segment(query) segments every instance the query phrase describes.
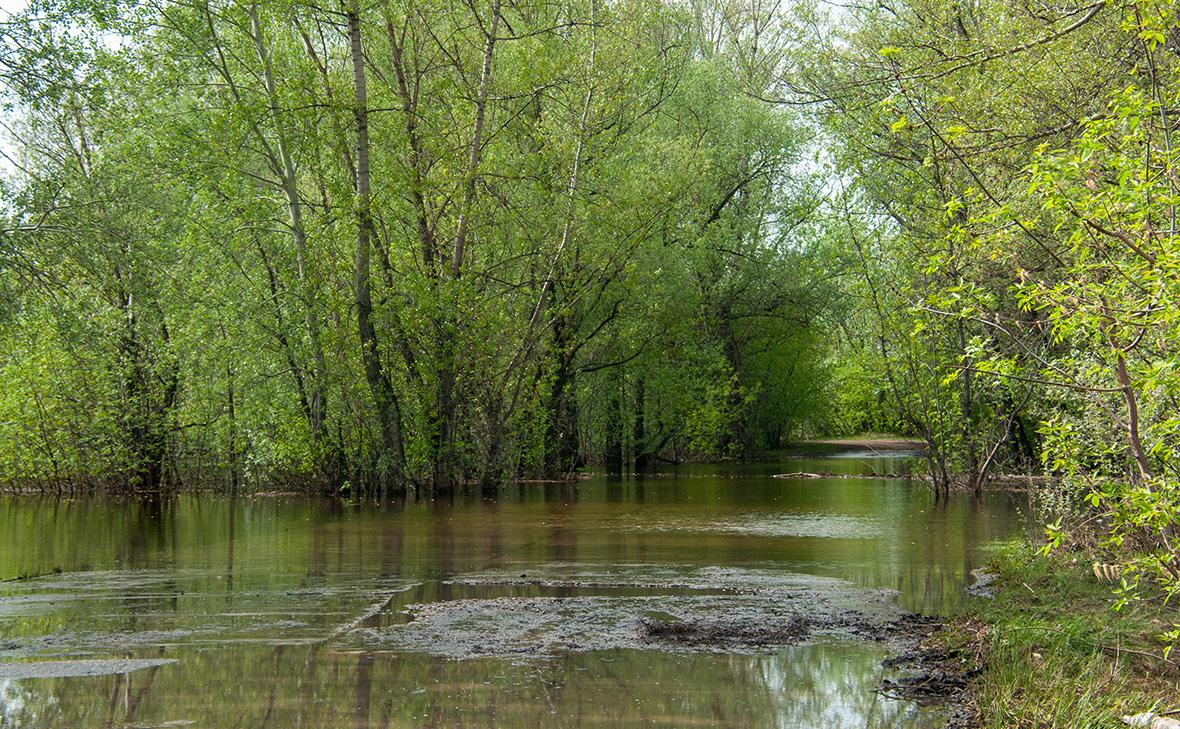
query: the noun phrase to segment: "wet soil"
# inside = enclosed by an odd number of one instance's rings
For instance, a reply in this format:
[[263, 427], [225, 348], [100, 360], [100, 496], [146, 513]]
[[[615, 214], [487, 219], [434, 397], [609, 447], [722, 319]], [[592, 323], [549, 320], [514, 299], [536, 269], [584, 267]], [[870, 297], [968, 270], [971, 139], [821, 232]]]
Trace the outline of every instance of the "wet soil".
[[945, 729], [974, 729], [980, 725], [980, 714], [974, 701], [972, 689], [974, 680], [982, 673], [987, 651], [985, 639], [986, 629], [979, 625], [966, 625], [958, 632], [971, 637], [960, 645], [948, 646], [934, 636], [941, 624], [935, 621], [924, 630], [915, 633], [916, 645], [883, 661], [882, 667], [899, 671], [896, 677], [883, 679], [879, 692], [888, 698], [910, 700], [926, 705], [935, 704], [943, 706], [947, 716]]
[[751, 624], [739, 622], [723, 621], [715, 623], [642, 619], [641, 623], [645, 636], [654, 643], [664, 643], [683, 646], [711, 646], [730, 649], [737, 647], [760, 646], [764, 647], [790, 645], [806, 638], [814, 624], [801, 616], [778, 625]]
[[928, 446], [925, 441], [905, 438], [870, 437], [865, 438], [822, 439], [807, 441], [802, 445], [848, 449], [862, 449], [877, 452], [893, 454], [898, 453], [923, 453]]
[[[452, 585], [486, 589], [501, 595], [516, 589], [520, 595], [459, 599], [406, 606], [401, 622], [351, 631], [342, 641], [344, 648], [422, 652], [453, 659], [493, 656], [520, 659], [547, 659], [564, 653], [629, 649], [686, 652], [758, 653], [822, 638], [897, 642], [899, 648], [909, 645], [925, 619], [899, 609], [890, 590], [864, 590], [842, 580], [771, 570], [707, 568], [682, 569], [645, 565], [622, 565], [607, 571], [601, 567], [560, 564], [521, 574], [489, 571], [453, 578]], [[537, 589], [562, 589], [563, 596], [535, 596]]]
[[977, 568], [971, 571], [974, 582], [965, 589], [966, 593], [975, 597], [979, 597], [990, 599], [994, 597], [993, 586], [999, 575], [987, 571], [982, 568]]

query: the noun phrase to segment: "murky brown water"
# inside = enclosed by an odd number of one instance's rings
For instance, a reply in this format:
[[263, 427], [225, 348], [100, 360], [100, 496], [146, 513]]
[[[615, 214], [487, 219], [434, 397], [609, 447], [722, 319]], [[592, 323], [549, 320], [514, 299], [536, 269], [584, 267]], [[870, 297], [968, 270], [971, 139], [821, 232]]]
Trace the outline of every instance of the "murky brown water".
[[[508, 487], [493, 501], [474, 495], [442, 503], [374, 506], [298, 499], [183, 497], [156, 507], [122, 502], [0, 498], [0, 670], [0, 727], [624, 727], [931, 727], [941, 725], [940, 711], [876, 694], [889, 644], [860, 638], [845, 620], [888, 621], [904, 610], [950, 612], [965, 599], [962, 590], [987, 543], [1021, 528], [1018, 501], [998, 493], [977, 502], [963, 494], [938, 505], [921, 484], [867, 479], [772, 479], [782, 471], [896, 472], [907, 462], [844, 452], [827, 458], [727, 466], [699, 466], [642, 480]], [[649, 638], [644, 621], [694, 621], [739, 628], [777, 625], [809, 612], [820, 619], [790, 645], [687, 643]]]

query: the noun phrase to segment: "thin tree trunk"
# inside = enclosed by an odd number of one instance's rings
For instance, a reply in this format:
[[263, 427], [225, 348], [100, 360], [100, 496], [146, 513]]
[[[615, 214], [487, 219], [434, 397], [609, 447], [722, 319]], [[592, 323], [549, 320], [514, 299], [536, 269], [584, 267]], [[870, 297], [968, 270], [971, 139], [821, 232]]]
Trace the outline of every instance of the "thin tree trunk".
[[623, 469], [623, 426], [621, 408], [620, 387], [615, 387], [608, 403], [604, 464], [609, 475], [614, 476], [621, 476]]
[[230, 484], [231, 496], [236, 497], [239, 489], [236, 412], [235, 383], [234, 373], [232, 367], [227, 365], [226, 370], [227, 404], [227, 412], [229, 420], [228, 447], [228, 458], [230, 470]]
[[[480, 77], [476, 94], [476, 105], [472, 133], [468, 147], [468, 159], [463, 181], [462, 196], [452, 250], [450, 274], [455, 281], [461, 278], [475, 196], [478, 171], [482, 155], [484, 126], [491, 83], [494, 54], [500, 20], [501, 0], [492, 0], [491, 17], [485, 36]], [[457, 322], [452, 314], [444, 313], [435, 325], [439, 364], [434, 431], [434, 464], [433, 485], [436, 490], [442, 492], [449, 490], [456, 476], [454, 459], [455, 405], [455, 387], [457, 383], [456, 344]]]
[[[313, 359], [312, 376], [301, 384], [317, 458], [321, 461], [329, 487], [334, 487], [341, 477], [343, 456], [338, 445], [330, 442], [326, 421], [328, 405], [327, 390], [327, 369], [318, 315], [313, 304], [316, 292], [310, 273], [310, 248], [303, 215], [303, 204], [299, 195], [297, 169], [287, 139], [271, 55], [256, 6], [250, 6], [250, 34], [258, 58], [270, 113], [275, 125], [275, 145], [271, 147], [258, 124], [251, 125], [252, 134], [257, 138], [272, 169], [279, 177], [280, 187], [287, 207], [296, 260], [297, 297], [302, 305], [306, 329]], [[230, 85], [231, 93], [240, 101], [239, 94], [223, 58], [218, 71]], [[211, 16], [208, 20], [211, 31], [213, 27]]]
[[645, 473], [648, 469], [650, 462], [650, 456], [648, 450], [646, 430], [646, 414], [645, 410], [646, 396], [645, 378], [640, 374], [636, 383], [635, 408], [633, 428], [634, 469], [636, 473]]
[[1126, 405], [1128, 417], [1126, 427], [1127, 436], [1132, 456], [1137, 466], [1137, 481], [1146, 482], [1151, 478], [1151, 471], [1144, 446], [1141, 439], [1139, 423], [1139, 412], [1137, 400], [1131, 381], [1123, 353], [1119, 351], [1116, 357], [1116, 378]]
[[[973, 489], [978, 489], [983, 476], [978, 461], [978, 455], [976, 450], [977, 438], [973, 416], [974, 409], [972, 388], [971, 371], [969, 367], [965, 366], [960, 369], [960, 402], [961, 424], [964, 454], [966, 458], [966, 469], [972, 480], [971, 484]], [[961, 319], [956, 322], [959, 356], [965, 356], [966, 348], [966, 334], [964, 325]]]
[[[570, 351], [570, 324], [564, 312], [558, 312], [552, 319], [551, 327], [554, 348], [558, 362], [557, 372], [550, 397], [549, 425], [547, 429], [545, 469], [547, 477], [565, 476], [579, 466], [579, 453], [580, 449], [573, 355]], [[591, 26], [592, 40], [588, 69], [589, 77], [578, 122], [577, 141], [566, 189], [565, 212], [560, 240], [531, 319], [526, 337], [530, 337], [545, 308], [556, 309], [559, 303], [558, 268], [561, 256], [573, 238], [576, 194], [582, 165], [594, 92], [594, 73], [597, 55], [596, 28], [598, 0], [593, 0], [591, 7]]]
[[554, 345], [557, 349], [558, 364], [549, 395], [549, 408], [545, 447], [545, 478], [557, 478], [567, 476], [578, 467], [579, 445], [578, 412], [572, 363], [564, 341], [559, 341]]
[[358, 0], [349, 0], [348, 21], [355, 100], [354, 111], [356, 126], [356, 197], [357, 227], [354, 266], [355, 297], [358, 331], [366, 380], [375, 403], [382, 438], [383, 452], [378, 458], [383, 490], [390, 481], [399, 489], [403, 487], [405, 457], [402, 437], [400, 405], [390, 379], [382, 364], [376, 335], [372, 322], [370, 260], [373, 229], [371, 207], [367, 94]]
[[460, 276], [468, 234], [469, 220], [474, 200], [477, 173], [482, 153], [484, 124], [491, 80], [493, 60], [500, 18], [501, 0], [492, 0], [490, 26], [486, 36], [477, 97], [474, 123], [468, 153], [468, 165], [464, 181], [463, 198], [452, 251], [452, 275], [456, 280]]

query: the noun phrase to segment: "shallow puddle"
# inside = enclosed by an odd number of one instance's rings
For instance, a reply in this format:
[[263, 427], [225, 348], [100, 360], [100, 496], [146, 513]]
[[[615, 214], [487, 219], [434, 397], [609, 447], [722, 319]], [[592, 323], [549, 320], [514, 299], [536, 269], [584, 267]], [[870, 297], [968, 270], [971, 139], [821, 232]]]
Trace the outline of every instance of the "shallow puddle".
[[229, 499], [188, 495], [160, 505], [0, 497], [0, 726], [402, 727], [502, 726], [939, 727], [940, 709], [880, 697], [881, 662], [894, 648], [889, 627], [907, 611], [946, 612], [961, 604], [984, 545], [1021, 527], [1019, 501], [999, 493], [979, 501], [956, 495], [937, 505], [922, 485], [901, 480], [832, 478], [774, 479], [783, 472], [902, 473], [910, 464], [902, 457], [836, 450], [823, 458], [689, 468], [644, 479], [506, 487], [495, 500], [461, 495], [444, 503], [376, 506], [284, 498]]

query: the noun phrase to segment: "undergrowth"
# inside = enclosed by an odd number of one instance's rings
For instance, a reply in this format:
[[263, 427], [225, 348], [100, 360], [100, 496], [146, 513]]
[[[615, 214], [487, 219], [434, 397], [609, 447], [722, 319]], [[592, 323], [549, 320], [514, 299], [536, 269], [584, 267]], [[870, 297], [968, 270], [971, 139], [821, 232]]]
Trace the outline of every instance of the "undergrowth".
[[995, 550], [990, 568], [998, 574], [994, 599], [973, 599], [966, 611], [952, 626], [945, 640], [958, 643], [969, 642], [978, 646], [985, 669], [972, 688], [981, 726], [998, 728], [1121, 727], [1123, 715], [1152, 711], [1161, 714], [1180, 709], [1180, 666], [1176, 653], [1165, 659], [1160, 634], [1175, 621], [1176, 606], [1150, 601], [1138, 602], [1115, 612], [1111, 607], [1111, 583], [1098, 581], [1089, 562], [1083, 555], [1039, 555], [1028, 544], [1008, 543]]

